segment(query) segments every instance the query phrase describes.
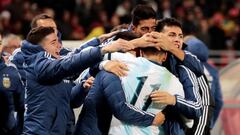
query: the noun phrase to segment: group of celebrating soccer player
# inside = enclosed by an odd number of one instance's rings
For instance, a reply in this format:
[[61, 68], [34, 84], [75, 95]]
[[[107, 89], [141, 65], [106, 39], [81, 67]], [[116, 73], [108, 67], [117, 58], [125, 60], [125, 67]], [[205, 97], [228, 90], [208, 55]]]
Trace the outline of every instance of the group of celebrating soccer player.
[[[157, 20], [155, 11], [150, 6], [144, 5], [138, 5], [133, 9], [131, 24], [128, 25], [124, 24], [114, 28], [111, 33], [107, 33], [92, 39], [81, 44], [79, 48], [72, 50], [67, 49], [62, 46], [61, 35], [53, 18], [46, 14], [41, 14], [35, 17], [32, 21], [30, 30], [25, 40], [22, 41], [20, 49], [16, 49], [7, 63], [1, 58], [1, 74], [0, 105], [1, 109], [0, 113], [0, 135], [79, 135], [133, 135], [131, 134], [141, 135], [209, 135], [218, 116], [222, 105], [222, 100], [216, 101], [212, 91], [220, 85], [213, 83], [209, 68], [202, 60], [206, 52], [204, 44], [194, 36], [190, 35], [184, 38], [183, 32], [181, 24], [177, 19], [171, 18], [165, 18]], [[73, 109], [83, 107], [75, 124], [75, 117]], [[2, 52], [2, 46], [0, 46], [0, 52]], [[17, 112], [16, 116], [13, 112]]]

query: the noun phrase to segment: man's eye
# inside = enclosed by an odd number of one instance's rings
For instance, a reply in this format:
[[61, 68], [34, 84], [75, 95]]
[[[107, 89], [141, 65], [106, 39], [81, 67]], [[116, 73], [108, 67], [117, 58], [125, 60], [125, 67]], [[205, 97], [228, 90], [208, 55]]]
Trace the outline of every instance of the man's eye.
[[150, 28], [154, 31], [156, 30], [156, 26], [154, 27]]
[[176, 37], [176, 35], [174, 34], [170, 34], [167, 36], [172, 37]]
[[149, 28], [145, 27], [142, 27], [141, 30], [144, 31], [148, 31]]
[[52, 42], [51, 45], [54, 46], [56, 45], [56, 42]]

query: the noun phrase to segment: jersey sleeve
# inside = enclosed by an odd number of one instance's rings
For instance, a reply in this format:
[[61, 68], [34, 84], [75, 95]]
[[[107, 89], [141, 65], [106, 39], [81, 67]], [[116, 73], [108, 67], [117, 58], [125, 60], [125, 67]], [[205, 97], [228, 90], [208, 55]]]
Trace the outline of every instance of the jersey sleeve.
[[80, 47], [74, 50], [74, 53], [78, 53], [84, 49], [88, 47], [96, 47], [100, 45], [100, 43], [99, 39], [95, 37], [96, 38], [93, 38], [87, 41], [80, 45]]
[[173, 107], [175, 108], [181, 112], [184, 116], [191, 119], [200, 117], [202, 113], [202, 103], [199, 91], [199, 88], [197, 83], [197, 79], [193, 72], [192, 72], [187, 68], [186, 67], [181, 65], [180, 67], [179, 65], [179, 75], [180, 81], [183, 85], [184, 92], [185, 94], [185, 98], [181, 97], [183, 96], [176, 95], [176, 105]]

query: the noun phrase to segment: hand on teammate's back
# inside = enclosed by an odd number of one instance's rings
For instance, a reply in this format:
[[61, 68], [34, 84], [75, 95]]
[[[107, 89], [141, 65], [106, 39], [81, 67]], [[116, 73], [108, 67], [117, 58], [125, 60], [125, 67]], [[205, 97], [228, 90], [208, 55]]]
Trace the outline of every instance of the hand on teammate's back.
[[127, 71], [128, 71], [127, 65], [119, 61], [115, 60], [111, 60], [109, 61], [103, 66], [104, 70], [105, 70], [114, 74], [120, 77], [125, 76], [127, 75]]
[[176, 97], [172, 95], [165, 91], [155, 91], [151, 93], [150, 96], [153, 102], [162, 104], [171, 105], [175, 105], [176, 103]]

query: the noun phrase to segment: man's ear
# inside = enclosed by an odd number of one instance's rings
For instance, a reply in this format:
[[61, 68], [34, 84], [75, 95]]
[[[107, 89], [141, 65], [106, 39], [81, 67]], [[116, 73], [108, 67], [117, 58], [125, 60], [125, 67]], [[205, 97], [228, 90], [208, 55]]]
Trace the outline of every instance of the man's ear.
[[167, 52], [165, 52], [163, 58], [162, 62], [165, 62], [167, 58], [167, 54], [168, 56]]
[[141, 49], [137, 48], [135, 49], [134, 49], [136, 56], [136, 57], [140, 57], [141, 53], [140, 55], [140, 50]]
[[144, 57], [144, 53], [140, 48], [139, 50], [139, 55], [140, 57]]
[[132, 31], [135, 31], [136, 30], [136, 26], [132, 25], [130, 26]]

